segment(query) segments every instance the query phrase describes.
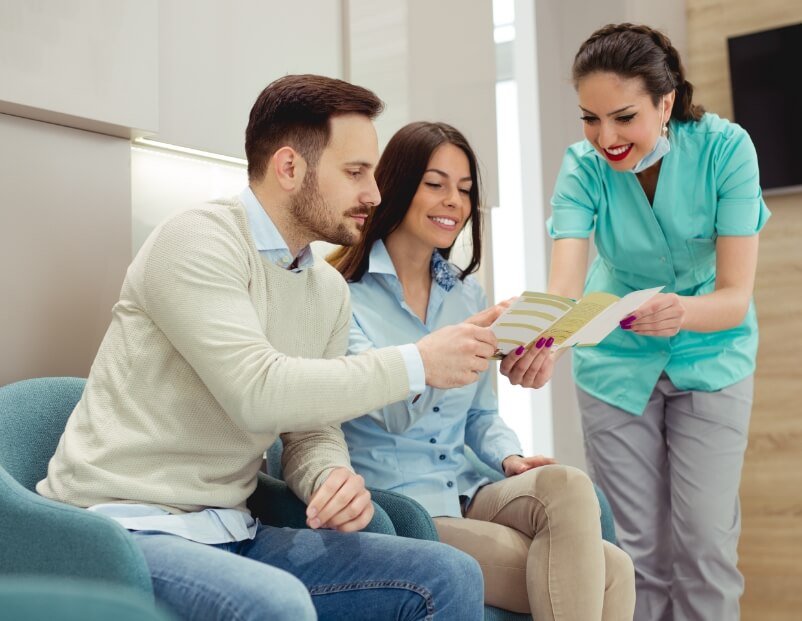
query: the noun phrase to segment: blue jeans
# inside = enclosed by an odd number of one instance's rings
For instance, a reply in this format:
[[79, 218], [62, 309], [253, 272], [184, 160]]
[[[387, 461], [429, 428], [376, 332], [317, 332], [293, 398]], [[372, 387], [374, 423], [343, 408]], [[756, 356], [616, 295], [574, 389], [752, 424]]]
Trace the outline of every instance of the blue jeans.
[[278, 528], [259, 524], [256, 539], [227, 544], [211, 545], [196, 543], [171, 534], [134, 532], [135, 540], [144, 553], [152, 578], [156, 599], [178, 618], [196, 621], [241, 620], [301, 621], [319, 619], [328, 621], [425, 620], [477, 621], [483, 619], [483, 583], [479, 564], [467, 555], [445, 544], [370, 533], [342, 533], [326, 530]]

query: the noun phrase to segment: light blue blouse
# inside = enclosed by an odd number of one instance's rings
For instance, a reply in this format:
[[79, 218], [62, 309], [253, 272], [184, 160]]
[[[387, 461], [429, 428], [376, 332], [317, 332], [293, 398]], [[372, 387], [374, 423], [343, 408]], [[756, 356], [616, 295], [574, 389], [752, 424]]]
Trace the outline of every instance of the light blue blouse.
[[[468, 444], [482, 460], [501, 472], [501, 462], [509, 455], [523, 453], [517, 437], [498, 415], [496, 400], [489, 371], [482, 374], [478, 382], [458, 389], [442, 390], [428, 387], [415, 402], [411, 399], [393, 404], [342, 425], [354, 469], [364, 477], [368, 486], [399, 492], [418, 500], [432, 516], [461, 516], [459, 495], [471, 498], [480, 486], [490, 482], [474, 471], [465, 457], [463, 445]], [[425, 323], [404, 303], [401, 284], [384, 245], [380, 240], [372, 249], [368, 270], [360, 282], [350, 283], [353, 319], [348, 353], [358, 353], [371, 348], [414, 342], [439, 328], [460, 322], [487, 306], [485, 296], [477, 282], [469, 277], [462, 281], [457, 278], [458, 270], [435, 252], [432, 258], [433, 279]]]
[[[593, 230], [598, 254], [587, 274], [584, 292], [607, 291], [621, 296], [634, 290], [663, 285], [666, 291], [689, 297], [714, 291], [717, 236], [751, 236], [761, 230], [770, 215], [761, 195], [756, 154], [749, 135], [737, 125], [708, 112], [699, 122], [669, 122], [670, 151], [663, 159], [652, 206], [634, 174], [613, 170], [587, 140], [572, 145], [565, 154], [552, 199], [553, 212], [546, 225], [552, 238], [588, 238]], [[664, 370], [679, 389], [715, 391], [737, 382], [754, 371], [758, 332], [753, 303], [742, 323], [733, 329], [709, 333], [682, 331], [674, 337], [648, 337], [617, 329], [598, 346], [574, 349], [574, 374], [577, 384], [592, 396], [640, 416], [660, 375]]]

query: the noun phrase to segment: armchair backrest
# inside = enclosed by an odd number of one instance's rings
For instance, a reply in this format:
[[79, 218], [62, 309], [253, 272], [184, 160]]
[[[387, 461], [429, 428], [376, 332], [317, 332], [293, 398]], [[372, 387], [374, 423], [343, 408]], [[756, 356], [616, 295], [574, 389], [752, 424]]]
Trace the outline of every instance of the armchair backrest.
[[85, 386], [85, 379], [68, 377], [54, 377], [24, 380], [0, 387], [0, 466], [18, 482], [32, 492], [37, 482], [46, 476], [48, 463], [54, 453], [68, 418], [80, 398]]
[[42, 497], [34, 492], [35, 484], [46, 476], [48, 463], [54, 453], [67, 421], [84, 389], [85, 379], [56, 377], [31, 379], [0, 387], [0, 551], [0, 579], [7, 574], [97, 580], [134, 588], [152, 598], [152, 585], [149, 571], [143, 555], [131, 536], [123, 527], [108, 517]]

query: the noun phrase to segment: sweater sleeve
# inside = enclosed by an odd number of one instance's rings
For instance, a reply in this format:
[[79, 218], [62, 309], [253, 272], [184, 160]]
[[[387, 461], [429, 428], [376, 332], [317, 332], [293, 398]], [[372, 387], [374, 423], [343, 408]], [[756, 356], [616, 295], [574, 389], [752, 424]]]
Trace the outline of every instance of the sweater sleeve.
[[[285, 480], [292, 491], [307, 504], [312, 495], [325, 480], [334, 468], [345, 467], [352, 471], [347, 445], [339, 425], [328, 425], [316, 431], [283, 433], [281, 438], [284, 445], [282, 456], [282, 468]], [[348, 340], [351, 313], [350, 293], [343, 282], [344, 293], [335, 331], [332, 335], [324, 353], [325, 358], [335, 358], [345, 354]]]
[[143, 310], [189, 365], [232, 420], [246, 432], [276, 434], [280, 432], [317, 430], [406, 397], [409, 389], [403, 358], [396, 348], [384, 348], [356, 356], [327, 359], [309, 359], [287, 356], [276, 350], [267, 340], [248, 291], [251, 272], [247, 244], [232, 218], [214, 210], [190, 210], [168, 221], [150, 241], [143, 262], [136, 273], [130, 273], [132, 286], [138, 290]]

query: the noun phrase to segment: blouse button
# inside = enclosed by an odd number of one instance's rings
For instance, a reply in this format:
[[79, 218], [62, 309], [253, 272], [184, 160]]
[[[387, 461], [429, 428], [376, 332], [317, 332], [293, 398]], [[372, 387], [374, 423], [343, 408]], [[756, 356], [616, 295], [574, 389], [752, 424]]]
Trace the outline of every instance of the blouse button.
[[453, 487], [454, 484], [453, 481], [448, 481], [446, 485], [450, 488]]
[[439, 412], [440, 410], [439, 406], [435, 406], [433, 409], [434, 412]]

